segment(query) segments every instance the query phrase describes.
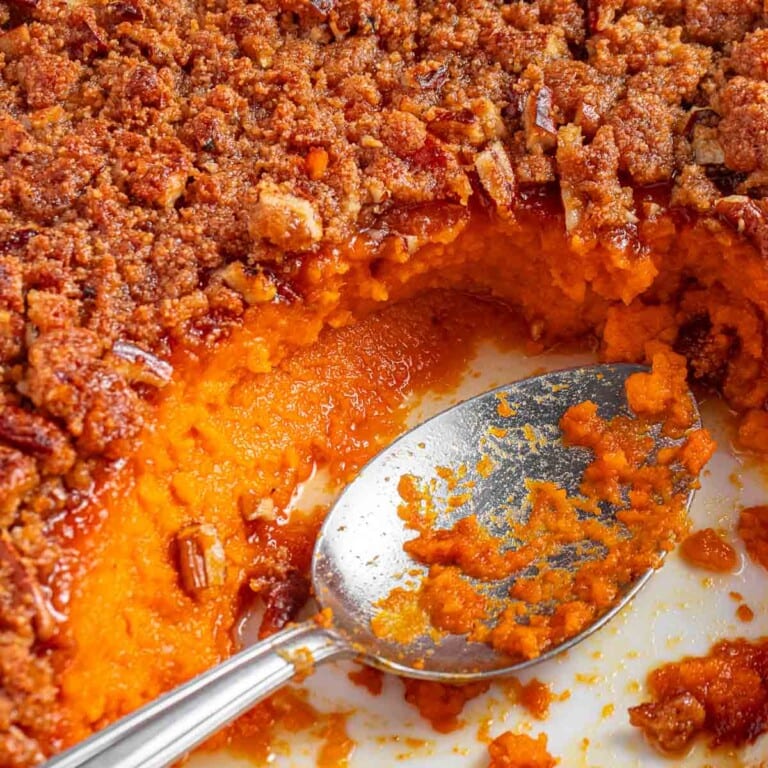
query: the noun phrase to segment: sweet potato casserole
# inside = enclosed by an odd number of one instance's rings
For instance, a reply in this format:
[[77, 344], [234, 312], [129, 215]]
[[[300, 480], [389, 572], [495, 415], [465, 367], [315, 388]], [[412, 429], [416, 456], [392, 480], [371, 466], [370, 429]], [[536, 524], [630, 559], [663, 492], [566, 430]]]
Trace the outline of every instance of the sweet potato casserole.
[[[0, 0], [0, 352], [3, 376], [0, 423], [0, 765], [31, 766], [231, 653], [239, 617], [256, 599], [263, 605], [262, 636], [290, 621], [307, 596], [306, 570], [322, 510], [293, 510], [294, 489], [320, 464], [341, 484], [403, 426], [398, 408], [408, 392], [449, 385], [483, 333], [544, 348], [558, 341], [588, 340], [605, 360], [647, 361], [649, 348], [686, 357], [690, 381], [718, 392], [741, 414], [740, 441], [748, 450], [768, 451], [766, 314], [768, 297], [768, 14], [761, 0], [47, 0]], [[633, 713], [633, 720], [663, 741], [679, 720], [731, 744], [754, 738], [765, 725], [768, 677], [764, 651], [722, 644], [711, 662], [658, 674], [651, 687], [664, 700]], [[702, 681], [727, 674], [737, 658], [755, 693], [748, 709], [762, 726], [718, 726], [731, 704]], [[281, 708], [266, 702], [237, 727], [267, 732]], [[748, 521], [755, 548], [768, 534], [754, 514]], [[508, 765], [500, 743], [493, 764]]]

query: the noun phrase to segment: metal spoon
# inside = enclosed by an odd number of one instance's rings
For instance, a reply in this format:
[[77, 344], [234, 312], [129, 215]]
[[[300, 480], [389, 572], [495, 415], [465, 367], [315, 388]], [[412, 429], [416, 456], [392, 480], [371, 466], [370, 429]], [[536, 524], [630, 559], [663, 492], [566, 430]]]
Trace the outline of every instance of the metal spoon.
[[[425, 570], [405, 553], [402, 545], [413, 536], [395, 512], [401, 502], [397, 487], [402, 474], [432, 477], [436, 467], [465, 465], [476, 484], [470, 509], [490, 530], [499, 529], [498, 507], [510, 499], [522, 506], [526, 495], [525, 478], [549, 479], [576, 495], [583, 471], [592, 456], [588, 450], [564, 446], [559, 438], [559, 420], [569, 406], [588, 400], [598, 403], [601, 417], [629, 414], [624, 394], [625, 378], [644, 368], [632, 365], [601, 365], [562, 371], [519, 381], [461, 403], [408, 432], [367, 464], [340, 497], [326, 519], [315, 546], [312, 571], [314, 591], [320, 606], [331, 609], [334, 624], [327, 628], [314, 621], [292, 626], [253, 646], [112, 725], [46, 764], [46, 768], [159, 768], [168, 765], [299, 674], [324, 661], [353, 658], [389, 672], [450, 683], [460, 683], [507, 675], [572, 647], [610, 620], [640, 590], [652, 573], [648, 571], [626, 587], [619, 601], [585, 630], [533, 660], [513, 660], [483, 644], [469, 642], [465, 636], [448, 635], [437, 640], [423, 635], [406, 645], [377, 637], [370, 626], [379, 602], [416, 569]], [[490, 451], [497, 457], [500, 469], [487, 478], [472, 474], [479, 459]], [[515, 405], [515, 416], [499, 416], [499, 394]], [[503, 426], [507, 436], [488, 442], [489, 426]], [[445, 510], [447, 527], [468, 510]], [[509, 579], [493, 587], [501, 596], [509, 594]], [[656, 433], [656, 448], [676, 442]], [[689, 484], [685, 489], [689, 505], [693, 491]], [[537, 439], [531, 444], [531, 428]]]

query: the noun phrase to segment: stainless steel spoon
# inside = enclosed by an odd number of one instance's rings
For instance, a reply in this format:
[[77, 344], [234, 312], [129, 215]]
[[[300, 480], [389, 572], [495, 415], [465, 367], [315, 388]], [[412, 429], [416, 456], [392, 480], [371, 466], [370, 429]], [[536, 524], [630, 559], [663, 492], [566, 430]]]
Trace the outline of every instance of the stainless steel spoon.
[[[562, 371], [519, 381], [461, 403], [408, 432], [367, 464], [340, 497], [327, 517], [315, 546], [312, 571], [314, 591], [320, 606], [331, 609], [333, 625], [326, 629], [313, 620], [291, 627], [253, 646], [112, 725], [47, 763], [45, 768], [160, 768], [174, 761], [312, 665], [350, 657], [389, 672], [450, 683], [461, 683], [506, 675], [549, 658], [580, 642], [616, 615], [649, 579], [650, 570], [628, 585], [619, 601], [584, 631], [537, 658], [521, 662], [507, 657], [482, 644], [469, 642], [465, 636], [449, 635], [436, 640], [424, 635], [405, 645], [377, 637], [370, 627], [377, 603], [421, 567], [404, 552], [402, 544], [413, 536], [395, 512], [401, 502], [397, 487], [402, 474], [433, 478], [436, 466], [466, 466], [475, 486], [470, 503], [457, 510], [446, 509], [442, 519], [447, 527], [470, 511], [491, 530], [500, 531], [499, 507], [523, 509], [527, 493], [525, 479], [551, 480], [576, 495], [582, 474], [592, 455], [586, 450], [562, 445], [558, 422], [568, 407], [589, 399], [597, 403], [603, 417], [629, 413], [624, 393], [625, 378], [643, 368], [631, 365], [601, 365]], [[481, 456], [490, 454], [496, 458], [499, 469], [485, 479], [474, 470]], [[499, 416], [499, 394], [514, 408], [514, 415]], [[509, 594], [510, 579], [490, 586], [500, 596]], [[506, 436], [489, 439], [489, 427], [498, 425]], [[656, 448], [676, 442], [655, 433]], [[562, 552], [567, 566], [576, 567], [573, 552]], [[690, 504], [692, 487], [683, 488]]]

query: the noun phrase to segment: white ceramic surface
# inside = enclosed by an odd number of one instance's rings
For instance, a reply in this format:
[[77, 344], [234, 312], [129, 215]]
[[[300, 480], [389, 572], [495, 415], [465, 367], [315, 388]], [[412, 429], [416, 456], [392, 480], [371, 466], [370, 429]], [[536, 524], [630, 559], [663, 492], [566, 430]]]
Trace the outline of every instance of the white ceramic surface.
[[[478, 727], [489, 720], [492, 737], [507, 729], [530, 733], [547, 732], [551, 754], [560, 756], [563, 768], [669, 768], [673, 766], [692, 768], [768, 765], [768, 737], [737, 754], [711, 753], [700, 743], [686, 757], [666, 761], [646, 744], [637, 730], [629, 726], [626, 708], [643, 701], [645, 675], [658, 664], [690, 654], [705, 653], [716, 639], [768, 635], [768, 574], [747, 559], [733, 530], [738, 506], [768, 502], [768, 475], [753, 461], [742, 461], [733, 451], [728, 436], [726, 412], [721, 403], [705, 402], [702, 406], [704, 422], [718, 440], [718, 452], [706, 471], [691, 511], [695, 527], [714, 527], [726, 534], [742, 555], [742, 567], [734, 575], [712, 575], [686, 566], [675, 552], [630, 607], [607, 627], [569, 653], [519, 676], [523, 682], [534, 676], [551, 685], [555, 693], [570, 691], [570, 698], [553, 704], [547, 721], [535, 721], [497, 686], [465, 708], [463, 728], [447, 735], [436, 734], [403, 699], [401, 682], [387, 678], [383, 694], [375, 698], [346, 678], [351, 665], [335, 665], [320, 669], [302, 685], [308, 689], [312, 703], [324, 712], [353, 711], [347, 728], [357, 745], [349, 761], [350, 768], [381, 768], [398, 764], [408, 768], [480, 768], [487, 765], [487, 746], [478, 739]], [[528, 358], [487, 345], [481, 349], [458, 391], [451, 396], [428, 397], [414, 406], [411, 419], [414, 424], [455, 402], [511, 380], [547, 370], [590, 362], [590, 358], [552, 354]], [[313, 768], [320, 740], [309, 733], [279, 735], [268, 764], [280, 768]], [[222, 752], [195, 756], [188, 768], [253, 768], [254, 762]], [[730, 592], [739, 592], [756, 614], [752, 623], [739, 622]], [[323, 496], [322, 478], [317, 476], [298, 505], [314, 503]]]

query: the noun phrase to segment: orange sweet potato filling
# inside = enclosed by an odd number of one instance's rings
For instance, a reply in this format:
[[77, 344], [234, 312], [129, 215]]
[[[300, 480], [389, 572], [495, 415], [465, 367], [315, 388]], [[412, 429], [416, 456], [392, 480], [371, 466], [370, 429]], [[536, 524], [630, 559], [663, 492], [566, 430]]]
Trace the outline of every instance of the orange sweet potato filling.
[[[262, 596], [271, 583], [294, 573], [305, 574], [324, 509], [293, 507], [295, 490], [321, 463], [337, 484], [345, 481], [403, 426], [405, 393], [452, 384], [462, 370], [475, 345], [498, 321], [511, 321], [505, 308], [453, 294], [434, 294], [404, 306], [394, 306], [369, 321], [326, 334], [272, 372], [265, 370], [262, 343], [246, 330], [207, 360], [180, 369], [186, 372], [158, 403], [158, 421], [129, 464], [107, 479], [97, 502], [81, 514], [104, 516], [102, 523], [92, 523], [71, 542], [85, 554], [89, 569], [76, 581], [69, 603], [70, 627], [77, 650], [65, 660], [62, 695], [71, 719], [66, 741], [73, 741], [234, 652], [233, 628], [241, 609]], [[190, 524], [210, 524], [226, 553], [226, 572], [222, 580], [190, 594], [180, 578], [176, 536]], [[295, 324], [316, 335], [318, 330], [282, 308], [273, 317], [275, 335]], [[262, 729], [271, 717], [267, 707], [250, 715], [254, 728]], [[262, 515], [253, 500], [270, 499], [269, 513]], [[258, 331], [268, 335], [263, 316]]]
[[[526, 338], [532, 352], [552, 343], [598, 335], [605, 360], [651, 360], [654, 342], [672, 343], [681, 325], [700, 314], [736, 330], [740, 363], [720, 384], [732, 404], [747, 414], [744, 429], [751, 446], [768, 451], [768, 428], [759, 409], [768, 387], [760, 376], [763, 344], [756, 312], [768, 310], [768, 284], [762, 259], [736, 235], [721, 230], [716, 236], [660, 218], [642, 225], [649, 252], [600, 249], [579, 253], [570, 250], [560, 219], [542, 227], [544, 211], [514, 223], [491, 221], [456, 205], [421, 207], [397, 224], [411, 234], [407, 248], [403, 236], [363, 234], [347, 245], [294, 261], [286, 278], [300, 290], [303, 301], [262, 304], [249, 310], [242, 327], [213, 350], [178, 350], [173, 381], [153, 404], [154, 416], [130, 458], [104, 476], [90, 503], [56, 524], [52, 532], [75, 557], [64, 558], [51, 579], [52, 603], [66, 618], [66, 644], [53, 652], [61, 681], [62, 726], [50, 738], [51, 750], [61, 749], [233, 653], [242, 610], [263, 602], [267, 607], [261, 634], [272, 631], [293, 615], [307, 593], [304, 578], [323, 510], [296, 504], [297, 488], [321, 466], [338, 486], [403, 428], [404, 405], [412, 394], [455, 383], [480, 339], [492, 337], [503, 343]], [[285, 708], [267, 701], [218, 738], [219, 744], [239, 733], [255, 733], [263, 754], [274, 722], [286, 718]], [[707, 446], [690, 446], [691, 467], [701, 464]], [[472, 292], [514, 307], [514, 316], [500, 303], [467, 298]], [[530, 340], [513, 317], [522, 317], [536, 342]]]

